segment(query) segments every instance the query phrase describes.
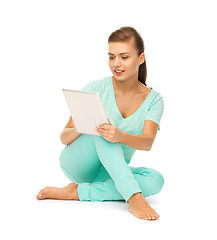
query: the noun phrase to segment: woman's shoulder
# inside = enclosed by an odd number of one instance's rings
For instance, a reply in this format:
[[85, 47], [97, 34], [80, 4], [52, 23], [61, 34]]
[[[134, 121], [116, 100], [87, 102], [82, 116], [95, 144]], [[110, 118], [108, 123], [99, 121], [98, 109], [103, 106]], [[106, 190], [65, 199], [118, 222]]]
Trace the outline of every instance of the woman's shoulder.
[[148, 90], [149, 88], [150, 92], [152, 92], [152, 95], [156, 98], [158, 99], [163, 97], [162, 96], [160, 92], [159, 93], [159, 89], [158, 91], [155, 87], [150, 87], [149, 85]]
[[149, 108], [149, 109], [153, 107], [153, 106], [157, 106], [163, 108], [164, 104], [164, 101], [162, 96], [160, 92], [154, 87], [148, 86], [144, 86], [144, 89], [146, 89], [146, 93], [147, 97], [145, 106]]
[[154, 88], [152, 88], [152, 97], [150, 103], [150, 107], [157, 106], [160, 108], [164, 108], [164, 101], [163, 97], [159, 91], [158, 91]]

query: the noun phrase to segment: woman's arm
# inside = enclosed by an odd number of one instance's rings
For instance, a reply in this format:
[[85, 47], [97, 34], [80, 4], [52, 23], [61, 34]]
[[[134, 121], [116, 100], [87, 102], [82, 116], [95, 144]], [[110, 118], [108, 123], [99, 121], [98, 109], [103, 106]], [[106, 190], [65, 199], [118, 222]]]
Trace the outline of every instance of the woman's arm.
[[81, 135], [82, 134], [78, 133], [75, 127], [71, 116], [70, 117], [70, 118], [67, 124], [63, 130], [60, 136], [60, 138], [61, 142], [65, 145], [67, 145], [71, 143]]
[[158, 124], [150, 120], [146, 120], [144, 124], [143, 133], [142, 135], [136, 135], [125, 132], [124, 132], [119, 129], [114, 125], [111, 124], [109, 119], [108, 117], [109, 124], [100, 124], [96, 130], [100, 135], [108, 141], [113, 142], [119, 142], [128, 146], [135, 149], [149, 151], [151, 148], [157, 133], [158, 128]]
[[121, 140], [120, 142], [132, 148], [139, 150], [144, 150], [149, 151], [151, 148], [153, 142], [153, 138], [150, 136], [136, 135], [125, 132], [122, 131], [121, 136], [122, 134]]
[[143, 131], [142, 135], [136, 135], [127, 133], [122, 131], [121, 136], [121, 140], [120, 142], [135, 149], [141, 150], [145, 150], [147, 151], [151, 150], [151, 148], [155, 139], [158, 129], [158, 124], [150, 120], [145, 120], [144, 124]]

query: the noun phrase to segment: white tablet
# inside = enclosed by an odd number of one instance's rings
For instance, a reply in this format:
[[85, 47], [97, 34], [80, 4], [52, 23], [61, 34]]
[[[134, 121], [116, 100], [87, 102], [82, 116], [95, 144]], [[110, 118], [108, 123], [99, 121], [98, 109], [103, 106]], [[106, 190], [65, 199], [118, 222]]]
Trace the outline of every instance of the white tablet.
[[62, 89], [64, 95], [71, 114], [75, 127], [78, 133], [94, 135], [100, 136], [100, 134], [95, 130], [97, 126], [101, 124], [106, 123], [108, 124], [108, 121], [98, 92], [78, 91], [76, 90]]

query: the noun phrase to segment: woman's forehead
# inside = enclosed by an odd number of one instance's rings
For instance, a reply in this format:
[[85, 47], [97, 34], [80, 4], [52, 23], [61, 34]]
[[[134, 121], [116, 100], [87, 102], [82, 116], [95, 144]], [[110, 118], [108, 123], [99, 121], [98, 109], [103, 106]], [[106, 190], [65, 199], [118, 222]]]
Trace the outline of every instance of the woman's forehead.
[[134, 44], [134, 42], [130, 40], [131, 41], [117, 42], [110, 42], [108, 43], [109, 53], [114, 54], [127, 53], [125, 52], [129, 53], [132, 53], [136, 51]]

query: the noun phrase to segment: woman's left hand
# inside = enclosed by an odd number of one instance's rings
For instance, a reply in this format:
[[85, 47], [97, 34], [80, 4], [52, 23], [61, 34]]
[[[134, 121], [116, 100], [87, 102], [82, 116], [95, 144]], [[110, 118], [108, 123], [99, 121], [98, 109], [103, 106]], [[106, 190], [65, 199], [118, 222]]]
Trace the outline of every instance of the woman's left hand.
[[118, 142], [122, 141], [121, 140], [122, 135], [122, 131], [117, 128], [116, 126], [112, 125], [108, 117], [108, 120], [109, 124], [102, 124], [98, 126], [100, 128], [96, 128], [96, 131], [104, 138], [108, 141], [113, 143]]

